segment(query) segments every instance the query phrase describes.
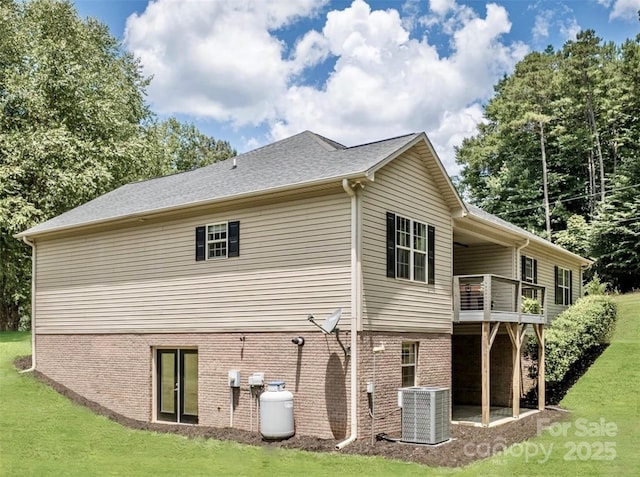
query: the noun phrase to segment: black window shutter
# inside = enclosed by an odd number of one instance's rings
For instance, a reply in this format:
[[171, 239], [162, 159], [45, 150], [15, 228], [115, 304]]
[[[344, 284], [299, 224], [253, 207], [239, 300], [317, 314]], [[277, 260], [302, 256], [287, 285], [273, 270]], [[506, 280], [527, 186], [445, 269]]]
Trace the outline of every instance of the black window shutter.
[[534, 259], [533, 262], [533, 283], [536, 284], [538, 283], [537, 264], [537, 260]]
[[387, 252], [387, 267], [386, 273], [387, 277], [394, 278], [396, 277], [396, 218], [394, 213], [387, 212], [386, 216], [387, 230], [387, 242], [386, 246]]
[[206, 226], [198, 226], [195, 230], [195, 261], [201, 261], [206, 259], [205, 249], [206, 247]]
[[239, 242], [239, 237], [240, 233], [239, 231], [240, 225], [239, 221], [228, 222], [228, 257], [238, 257], [240, 249]]
[[521, 279], [522, 281], [526, 281], [526, 257], [525, 255], [521, 255]]
[[435, 228], [429, 225], [427, 228], [427, 253], [428, 283], [433, 284], [435, 281]]
[[572, 270], [569, 270], [569, 297], [568, 304], [573, 304], [573, 275]]
[[560, 288], [559, 287], [559, 281], [558, 276], [559, 272], [559, 268], [558, 266], [554, 266], [554, 277], [555, 299], [555, 304], [562, 304], [562, 292]]

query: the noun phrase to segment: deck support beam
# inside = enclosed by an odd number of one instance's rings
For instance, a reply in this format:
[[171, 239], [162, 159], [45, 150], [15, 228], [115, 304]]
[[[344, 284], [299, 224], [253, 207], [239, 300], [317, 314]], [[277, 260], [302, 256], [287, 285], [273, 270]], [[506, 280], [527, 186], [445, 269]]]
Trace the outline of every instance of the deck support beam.
[[490, 354], [491, 348], [497, 334], [500, 325], [499, 321], [493, 324], [488, 321], [482, 321], [481, 344], [481, 369], [482, 391], [482, 425], [488, 428], [490, 421]]
[[511, 341], [512, 347], [512, 416], [515, 418], [519, 418], [520, 412], [520, 399], [521, 377], [521, 351], [524, 340], [526, 336], [526, 330], [527, 324], [509, 323], [505, 323]]

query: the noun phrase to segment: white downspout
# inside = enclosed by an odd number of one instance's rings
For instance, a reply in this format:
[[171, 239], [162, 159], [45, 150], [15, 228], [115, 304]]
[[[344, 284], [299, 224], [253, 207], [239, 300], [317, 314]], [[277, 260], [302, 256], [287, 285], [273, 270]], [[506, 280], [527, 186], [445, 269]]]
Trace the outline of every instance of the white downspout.
[[344, 190], [351, 197], [351, 341], [350, 350], [351, 372], [350, 382], [351, 406], [350, 413], [351, 433], [349, 437], [336, 445], [336, 449], [340, 450], [357, 439], [358, 430], [357, 411], [357, 343], [357, 335], [358, 297], [358, 262], [359, 258], [358, 247], [358, 234], [357, 195], [351, 187], [347, 179], [343, 179], [342, 184]]
[[36, 249], [35, 242], [28, 240], [26, 236], [22, 237], [23, 242], [30, 246], [32, 250], [32, 265], [31, 288], [31, 330], [32, 352], [32, 364], [30, 368], [20, 371], [22, 373], [31, 372], [35, 370], [36, 364], [35, 322], [36, 308], [35, 304], [36, 302]]

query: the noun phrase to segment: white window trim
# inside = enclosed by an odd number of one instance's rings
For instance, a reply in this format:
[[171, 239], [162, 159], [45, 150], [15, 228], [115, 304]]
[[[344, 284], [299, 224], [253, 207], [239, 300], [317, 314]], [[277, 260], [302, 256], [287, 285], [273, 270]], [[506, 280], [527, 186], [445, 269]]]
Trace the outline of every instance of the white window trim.
[[[570, 270], [562, 267], [558, 266], [559, 277], [558, 278], [558, 288], [562, 294], [562, 305], [566, 306], [570, 305], [571, 301], [571, 288], [570, 279], [571, 277]], [[562, 278], [562, 281], [559, 279]]]
[[[525, 265], [525, 269], [523, 274], [525, 279], [524, 282], [535, 284], [534, 265], [535, 259], [531, 257], [525, 255], [524, 257]], [[527, 276], [527, 264], [530, 263], [530, 266], [531, 276]]]
[[[413, 368], [414, 372], [414, 383], [410, 386], [417, 386], [418, 376], [417, 370], [418, 360], [418, 353], [419, 351], [418, 342], [414, 341], [406, 341], [401, 343], [401, 371], [405, 368]], [[402, 352], [405, 345], [409, 345], [413, 348], [413, 352], [414, 360], [412, 363], [402, 363]], [[401, 382], [402, 386], [405, 387], [405, 382]], [[403, 379], [403, 373], [401, 372], [401, 379]]]
[[[223, 222], [218, 222], [205, 225], [205, 256], [206, 260], [222, 260], [228, 258], [229, 250], [229, 224], [227, 220]], [[209, 240], [209, 228], [212, 227], [219, 226], [224, 224], [226, 237], [224, 240], [220, 239], [216, 240]], [[225, 251], [224, 255], [218, 256], [210, 256], [210, 244], [219, 243], [225, 242]]]
[[[395, 216], [396, 224], [396, 235], [395, 239], [396, 253], [396, 279], [403, 280], [413, 281], [421, 283], [428, 283], [428, 268], [429, 264], [428, 257], [428, 225], [427, 223], [396, 214]], [[397, 250], [405, 250], [409, 252], [409, 278], [399, 276], [398, 269], [400, 261], [398, 259], [397, 254]], [[398, 221], [403, 220], [409, 221], [409, 248], [400, 244], [398, 239], [400, 232], [398, 225]], [[423, 238], [425, 246], [424, 251], [414, 248], [415, 240], [415, 236], [414, 232], [415, 228], [415, 224], [423, 225], [425, 234]], [[419, 254], [424, 256], [424, 280], [419, 280], [415, 279], [415, 254]]]

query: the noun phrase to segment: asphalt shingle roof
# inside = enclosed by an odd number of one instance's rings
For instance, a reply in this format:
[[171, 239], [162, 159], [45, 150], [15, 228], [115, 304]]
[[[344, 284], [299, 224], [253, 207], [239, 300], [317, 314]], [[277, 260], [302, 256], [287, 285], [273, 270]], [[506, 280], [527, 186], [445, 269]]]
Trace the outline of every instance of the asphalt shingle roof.
[[250, 195], [292, 186], [331, 180], [363, 174], [421, 135], [417, 133], [352, 147], [347, 147], [306, 130], [294, 136], [220, 162], [196, 170], [128, 184], [31, 228], [19, 235], [29, 235], [158, 211], [227, 198]]

